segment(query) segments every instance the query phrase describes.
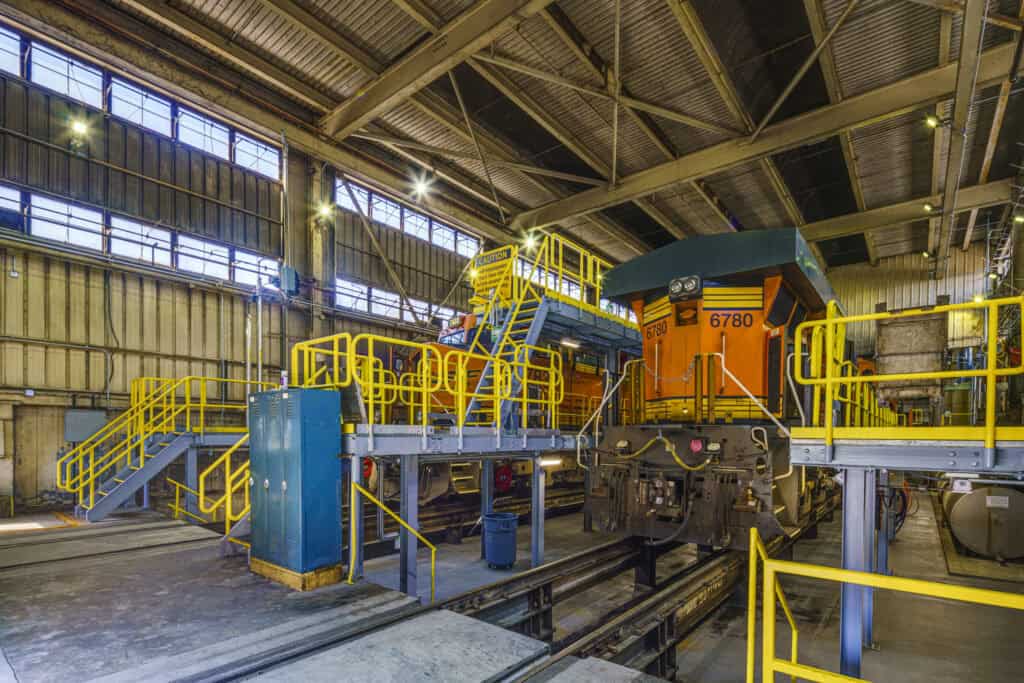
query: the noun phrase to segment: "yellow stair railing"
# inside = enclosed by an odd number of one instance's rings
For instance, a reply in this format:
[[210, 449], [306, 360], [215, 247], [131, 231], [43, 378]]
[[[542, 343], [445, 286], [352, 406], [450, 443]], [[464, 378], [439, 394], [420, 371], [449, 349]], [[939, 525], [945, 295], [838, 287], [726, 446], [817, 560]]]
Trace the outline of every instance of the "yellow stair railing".
[[[774, 683], [777, 673], [791, 676], [793, 681], [802, 680], [824, 683], [843, 683], [862, 682], [866, 680], [835, 673], [797, 662], [796, 627], [779, 582], [779, 576], [788, 575], [913, 594], [927, 597], [1024, 611], [1024, 595], [943, 583], [933, 582], [782, 560], [769, 557], [756, 528], [750, 528], [750, 544], [746, 682], [753, 683], [755, 679], [756, 605], [758, 591], [757, 576], [759, 558], [763, 569], [760, 591], [762, 598], [762, 682]], [[781, 659], [776, 656], [776, 601], [780, 602], [793, 630], [793, 639], [790, 659]]]
[[[362, 495], [386, 513], [400, 525], [412, 534], [430, 550], [431, 579], [430, 598], [431, 603], [435, 602], [436, 586], [436, 559], [437, 547], [433, 544], [392, 510], [379, 500], [369, 491], [353, 480], [351, 484], [350, 505], [351, 510], [358, 496]], [[350, 554], [349, 571], [347, 583], [353, 584], [355, 579], [355, 567], [358, 561], [357, 555], [358, 551], [358, 532], [355, 525], [350, 523], [350, 537], [349, 546]]]
[[[204, 524], [222, 520], [224, 524], [224, 535], [229, 541], [248, 548], [250, 543], [230, 537], [231, 528], [250, 512], [250, 489], [247, 484], [250, 470], [250, 463], [248, 458], [239, 462], [233, 457], [248, 441], [250, 434], [246, 433], [207, 466], [198, 476], [198, 491], [168, 477], [167, 482], [175, 487], [175, 501], [169, 505], [177, 520], [182, 515]], [[197, 500], [199, 512], [207, 516], [196, 515], [181, 505], [181, 496], [190, 493]], [[211, 484], [214, 477], [219, 477], [223, 483], [223, 492], [217, 497], [211, 493]], [[242, 497], [241, 504], [236, 503], [236, 498], [239, 493]]]
[[[199, 434], [245, 432], [246, 426], [231, 423], [231, 417], [244, 417], [246, 406], [243, 397], [246, 381], [232, 379], [191, 376], [178, 379], [142, 377], [132, 381], [130, 391], [131, 406], [57, 460], [57, 485], [60, 490], [76, 495], [77, 505], [87, 510], [95, 506], [97, 497], [107, 495], [100, 488], [111, 477], [125, 468], [140, 470], [152, 455], [146, 452], [147, 442], [157, 435], [176, 435], [187, 432]], [[233, 402], [219, 397], [232, 391], [238, 394], [238, 400]], [[268, 383], [248, 383], [253, 386], [269, 388], [275, 385]]]

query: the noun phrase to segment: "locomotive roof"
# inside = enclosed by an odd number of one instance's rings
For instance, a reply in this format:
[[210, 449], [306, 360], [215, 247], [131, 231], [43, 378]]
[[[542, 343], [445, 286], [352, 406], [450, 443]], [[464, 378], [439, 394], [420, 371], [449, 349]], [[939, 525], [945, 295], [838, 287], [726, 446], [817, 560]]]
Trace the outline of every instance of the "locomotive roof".
[[657, 290], [665, 290], [672, 279], [689, 275], [699, 275], [705, 281], [723, 280], [733, 276], [760, 274], [767, 275], [782, 274], [785, 281], [805, 303], [814, 308], [821, 308], [836, 296], [799, 230], [795, 228], [781, 228], [699, 236], [677, 241], [615, 267], [605, 274], [602, 290], [603, 296], [624, 304], [636, 294], [645, 294]]

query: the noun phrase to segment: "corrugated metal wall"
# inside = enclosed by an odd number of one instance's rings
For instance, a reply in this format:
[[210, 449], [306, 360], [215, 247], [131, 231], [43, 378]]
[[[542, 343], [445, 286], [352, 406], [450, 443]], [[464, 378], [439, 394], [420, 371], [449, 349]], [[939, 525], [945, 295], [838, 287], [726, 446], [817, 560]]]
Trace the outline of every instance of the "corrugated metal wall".
[[[952, 303], [969, 301], [977, 294], [985, 292], [985, 249], [983, 243], [975, 243], [969, 250], [951, 249], [945, 277], [933, 280], [929, 276], [929, 262], [919, 254], [910, 254], [880, 259], [878, 265], [873, 267], [866, 263], [839, 267], [829, 270], [828, 277], [841, 303], [849, 315], [873, 313], [877, 303], [886, 303], [888, 310], [901, 309], [935, 304], [938, 295], [948, 295]], [[980, 316], [970, 312], [953, 314], [950, 318], [949, 341], [952, 346], [972, 345], [981, 342], [982, 329]], [[847, 335], [854, 341], [857, 354], [870, 354], [874, 351], [875, 327], [873, 323], [857, 323], [850, 326]]]
[[[393, 228], [375, 223], [376, 235], [382, 249], [391, 261], [407, 289], [410, 297], [431, 302], [440, 302], [448, 293], [454, 282], [458, 280], [467, 262], [464, 257]], [[336, 272], [338, 277], [360, 280], [396, 293], [396, 288], [388, 276], [384, 265], [373, 246], [357, 215], [346, 210], [338, 210], [336, 225]], [[468, 287], [460, 287], [449, 300], [448, 307], [466, 311], [470, 292]]]
[[[119, 212], [143, 220], [202, 235], [269, 254], [280, 254], [280, 186], [267, 178], [157, 134], [85, 108], [78, 103], [9, 76], [0, 78], [0, 111], [2, 115], [2, 178], [27, 189], [38, 189]], [[69, 151], [68, 120], [74, 118], [87, 119], [89, 127], [87, 158]]]
[[[127, 393], [130, 380], [139, 376], [222, 375], [222, 361], [228, 377], [244, 379], [246, 307], [256, 307], [238, 295], [130, 273], [110, 271], [30, 252], [0, 248], [0, 259], [6, 265], [0, 283], [1, 384], [3, 389], [26, 389], [100, 393], [105, 391], [104, 351], [111, 353], [110, 392], [117, 394]], [[281, 307], [264, 304], [264, 361], [270, 378], [280, 361]], [[59, 344], [89, 345], [97, 350], [62, 348]]]

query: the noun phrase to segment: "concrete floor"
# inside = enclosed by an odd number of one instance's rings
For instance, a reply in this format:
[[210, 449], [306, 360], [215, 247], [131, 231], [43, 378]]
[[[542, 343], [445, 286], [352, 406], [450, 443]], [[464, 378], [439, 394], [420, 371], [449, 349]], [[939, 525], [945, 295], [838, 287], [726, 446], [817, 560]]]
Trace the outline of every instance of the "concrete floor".
[[[907, 594], [877, 591], [875, 598], [874, 638], [878, 649], [864, 652], [862, 677], [875, 682], [896, 681], [903, 683], [962, 683], [966, 681], [1024, 681], [1024, 616], [1019, 612], [916, 597]], [[743, 680], [745, 668], [746, 606], [735, 599], [712, 617], [679, 647], [680, 681], [691, 683], [732, 683]], [[799, 628], [800, 662], [838, 672], [839, 646], [839, 589], [835, 584], [785, 577], [782, 583]], [[921, 500], [919, 512], [908, 520], [891, 548], [891, 568], [899, 576], [1014, 592], [1024, 592], [1022, 584], [967, 579], [947, 575], [932, 507], [926, 498]], [[838, 513], [833, 523], [821, 525], [819, 539], [802, 541], [795, 546], [795, 560], [832, 566], [840, 565], [840, 526]], [[781, 620], [777, 627], [779, 656], [789, 653], [788, 625]]]

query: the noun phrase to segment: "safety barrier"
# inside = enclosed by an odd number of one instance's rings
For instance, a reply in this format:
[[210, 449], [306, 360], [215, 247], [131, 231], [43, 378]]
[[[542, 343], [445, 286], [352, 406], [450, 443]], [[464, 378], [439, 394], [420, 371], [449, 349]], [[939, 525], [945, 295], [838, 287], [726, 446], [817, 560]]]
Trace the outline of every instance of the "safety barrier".
[[[1024, 296], [1012, 297], [937, 306], [927, 308], [849, 316], [839, 316], [836, 301], [829, 302], [824, 319], [801, 323], [796, 330], [796, 359], [794, 377], [802, 385], [814, 387], [814, 405], [809, 426], [792, 430], [795, 438], [823, 439], [828, 446], [837, 438], [876, 439], [935, 439], [965, 441], [981, 441], [988, 452], [994, 451], [997, 434], [996, 417], [997, 379], [1024, 373], [1024, 363], [1011, 367], [998, 367], [999, 312], [1001, 307], [1012, 307], [1018, 314], [1024, 307]], [[979, 368], [924, 372], [877, 374], [844, 374], [845, 331], [849, 324], [885, 320], [904, 319], [942, 313], [972, 310], [984, 312], [987, 318], [987, 335], [986, 368]], [[830, 409], [836, 400], [856, 407], [855, 386], [897, 381], [961, 379], [969, 377], [985, 378], [984, 422], [980, 426], [903, 426], [895, 412], [887, 409], [871, 418], [868, 424], [836, 424]], [[809, 371], [805, 377], [803, 359], [808, 361]]]
[[[524, 427], [529, 415], [541, 415], [537, 421], [548, 427], [557, 426], [557, 407], [564, 393], [560, 354], [555, 350], [515, 343], [503, 358], [472, 350], [448, 349], [435, 344], [414, 342], [371, 334], [351, 335], [343, 333], [299, 343], [293, 346], [291, 375], [296, 385], [302, 387], [340, 389], [358, 387], [368, 425], [399, 424], [428, 426], [430, 413], [437, 407], [451, 411], [456, 426], [496, 426], [504, 403], [519, 407]], [[406, 370], [398, 373], [384, 367], [382, 358], [399, 359]], [[490, 384], [480, 383], [481, 369], [490, 363]], [[467, 416], [469, 406], [475, 402], [474, 418]], [[394, 415], [395, 408], [401, 408], [405, 415]], [[513, 393], [513, 377], [518, 389]]]
[[613, 267], [611, 263], [591, 252], [584, 247], [561, 236], [536, 229], [528, 233], [523, 245], [506, 245], [476, 255], [469, 271], [475, 295], [471, 303], [487, 306], [483, 314], [485, 319], [493, 303], [503, 307], [523, 297], [526, 288], [531, 287], [539, 295], [562, 301], [600, 317], [612, 320], [634, 329], [639, 327], [631, 321], [601, 308], [603, 275]]
[[[152, 446], [151, 439], [164, 435], [191, 433], [197, 434], [245, 432], [244, 417], [246, 406], [243, 400], [235, 402], [224, 399], [235, 388], [244, 395], [245, 380], [190, 376], [178, 379], [147, 377], [133, 380], [130, 390], [132, 404], [91, 436], [57, 460], [57, 485], [60, 490], [77, 495], [77, 504], [84, 509], [90, 509], [95, 505], [97, 496], [104, 496], [101, 485], [124, 468], [140, 470], [151, 456], [146, 450]], [[274, 384], [249, 382], [249, 386], [272, 388]]]
[[[847, 683], [866, 680], [838, 674], [798, 662], [797, 629], [779, 582], [780, 575], [788, 575], [913, 594], [934, 598], [999, 607], [1024, 611], [1024, 595], [956, 585], [780, 560], [769, 557], [757, 529], [752, 527], [750, 531], [750, 541], [748, 593], [747, 660], [746, 683], [754, 683], [755, 677], [756, 606], [758, 592], [757, 577], [759, 559], [763, 569], [760, 593], [762, 597], [762, 682], [774, 683], [777, 673], [791, 676], [793, 681], [804, 680], [825, 683]], [[793, 632], [790, 660], [780, 659], [776, 656], [776, 600], [781, 604]]]
[[[431, 579], [430, 600], [431, 604], [435, 601], [436, 585], [436, 556], [437, 548], [421, 534], [398, 515], [379, 500], [369, 491], [353, 480], [351, 483], [350, 510], [353, 509], [357, 496], [362, 495], [386, 513], [400, 525], [412, 534], [421, 542], [430, 549]], [[355, 567], [358, 561], [357, 557], [359, 540], [359, 530], [350, 522], [350, 540], [349, 544], [350, 554], [349, 572], [347, 582], [353, 585], [355, 577]]]

